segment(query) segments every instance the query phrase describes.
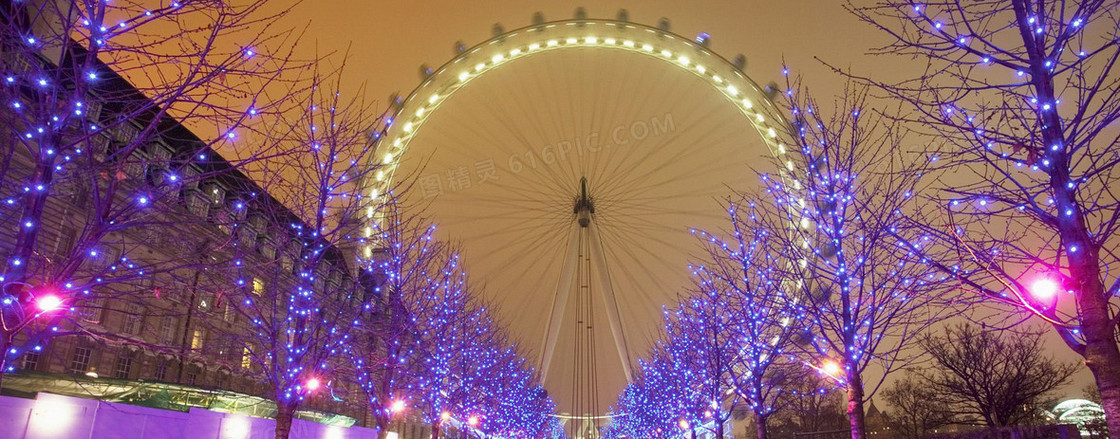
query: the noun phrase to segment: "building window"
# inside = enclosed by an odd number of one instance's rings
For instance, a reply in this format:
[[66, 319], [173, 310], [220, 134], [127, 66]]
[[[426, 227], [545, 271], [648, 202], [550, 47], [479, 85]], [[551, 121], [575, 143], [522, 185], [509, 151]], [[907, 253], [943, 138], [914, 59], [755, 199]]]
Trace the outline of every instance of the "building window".
[[166, 346], [169, 346], [173, 344], [177, 327], [177, 319], [172, 316], [164, 316], [162, 320], [160, 328], [159, 339], [160, 343]]
[[205, 196], [200, 192], [190, 191], [187, 200], [187, 208], [191, 213], [200, 217], [204, 217], [208, 215], [209, 209], [209, 203]]
[[191, 371], [187, 373], [187, 378], [186, 380], [188, 385], [195, 385], [197, 381], [198, 375], [197, 371], [193, 370], [191, 370]]
[[36, 352], [28, 352], [22, 357], [22, 362], [20, 368], [24, 370], [35, 370], [38, 364], [40, 358], [40, 354]]
[[104, 299], [100, 298], [94, 299], [87, 299], [82, 307], [90, 322], [100, 324], [103, 315]]
[[81, 185], [76, 185], [76, 186], [71, 194], [71, 199], [70, 197], [71, 204], [80, 209], [86, 208], [89, 202], [90, 194], [88, 189]]
[[73, 374], [83, 374], [87, 372], [91, 355], [91, 349], [87, 347], [76, 346], [73, 351], [69, 367], [69, 372]]
[[204, 345], [205, 331], [202, 329], [195, 329], [192, 336], [191, 343], [191, 349], [197, 351], [202, 349]]
[[132, 359], [130, 355], [126, 354], [122, 354], [117, 361], [116, 368], [114, 373], [114, 377], [124, 379], [128, 378], [131, 372], [132, 364]]
[[73, 227], [62, 225], [59, 231], [58, 238], [56, 242], [55, 250], [55, 254], [61, 256], [69, 252], [74, 245], [76, 237], [76, 233]]
[[142, 322], [143, 308], [139, 305], [131, 302], [125, 309], [125, 313], [122, 324], [122, 332], [126, 334], [137, 335], [142, 328]]
[[236, 311], [232, 305], [228, 302], [224, 304], [224, 311], [223, 318], [225, 322], [229, 323], [233, 323], [236, 318]]
[[198, 303], [198, 309], [202, 311], [206, 312], [210, 311], [213, 305], [213, 295], [208, 293], [207, 294], [203, 294]]
[[241, 362], [241, 369], [249, 369], [252, 363], [251, 350], [247, 346], [243, 348]]
[[90, 251], [89, 255], [91, 264], [94, 268], [103, 269], [119, 262], [121, 255], [121, 250], [113, 247], [103, 246], [105, 247], [96, 248]]
[[158, 381], [165, 381], [167, 369], [168, 361], [165, 359], [160, 359], [156, 365], [154, 375], [154, 379]]
[[264, 295], [265, 289], [265, 284], [263, 280], [259, 278], [253, 278], [253, 294], [260, 296]]

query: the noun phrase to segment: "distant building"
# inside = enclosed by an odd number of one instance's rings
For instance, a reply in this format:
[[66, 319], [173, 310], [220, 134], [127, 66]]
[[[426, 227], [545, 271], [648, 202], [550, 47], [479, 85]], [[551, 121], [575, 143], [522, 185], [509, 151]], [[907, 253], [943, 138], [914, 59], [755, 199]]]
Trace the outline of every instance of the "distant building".
[[1084, 399], [1068, 399], [1057, 404], [1049, 413], [1056, 424], [1072, 424], [1077, 426], [1082, 436], [1107, 437], [1107, 428], [1104, 423], [1105, 414], [1100, 404]]
[[864, 419], [866, 431], [868, 436], [883, 438], [891, 436], [888, 415], [877, 408], [873, 400], [868, 403]]

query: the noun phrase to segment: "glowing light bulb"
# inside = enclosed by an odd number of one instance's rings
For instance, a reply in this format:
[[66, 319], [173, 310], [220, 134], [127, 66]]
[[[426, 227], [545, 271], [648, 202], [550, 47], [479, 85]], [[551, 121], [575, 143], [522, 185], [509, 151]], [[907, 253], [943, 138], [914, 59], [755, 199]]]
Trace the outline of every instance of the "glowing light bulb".
[[50, 294], [39, 296], [36, 300], [36, 307], [42, 312], [49, 312], [61, 308], [63, 302], [61, 298], [56, 295]]
[[1035, 280], [1030, 284], [1029, 289], [1031, 295], [1037, 299], [1044, 301], [1049, 301], [1054, 299], [1060, 289], [1058, 282], [1053, 279], [1047, 277], [1043, 277]]
[[314, 391], [321, 387], [321, 383], [319, 379], [313, 377], [308, 379], [305, 383], [304, 387], [309, 391]]
[[395, 400], [390, 407], [390, 411], [394, 413], [398, 413], [403, 411], [406, 406], [405, 402], [402, 400]]
[[839, 363], [833, 360], [826, 360], [822, 363], [821, 370], [826, 374], [835, 377], [842, 371], [842, 369]]

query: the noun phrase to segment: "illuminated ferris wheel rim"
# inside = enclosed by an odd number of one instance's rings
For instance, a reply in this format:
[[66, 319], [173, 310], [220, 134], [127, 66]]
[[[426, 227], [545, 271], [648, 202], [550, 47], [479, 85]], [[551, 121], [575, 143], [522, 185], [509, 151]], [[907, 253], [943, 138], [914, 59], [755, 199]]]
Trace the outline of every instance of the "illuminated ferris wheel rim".
[[[377, 216], [376, 207], [380, 196], [387, 193], [392, 184], [397, 166], [414, 138], [431, 115], [457, 91], [476, 78], [498, 67], [532, 55], [565, 49], [588, 48], [620, 50], [649, 56], [703, 79], [746, 117], [772, 154], [786, 165], [782, 173], [793, 170], [792, 162], [781, 159], [787, 150], [779, 135], [788, 124], [767, 93], [730, 61], [693, 40], [659, 28], [623, 21], [600, 19], [573, 19], [540, 23], [516, 29], [496, 36], [461, 52], [433, 72], [402, 101], [397, 102], [383, 132], [378, 134], [375, 155], [368, 165], [382, 167], [363, 185], [369, 192], [367, 216], [372, 225], [367, 230], [367, 237], [372, 236]], [[366, 247], [366, 257], [371, 256], [373, 249], [372, 245]]]

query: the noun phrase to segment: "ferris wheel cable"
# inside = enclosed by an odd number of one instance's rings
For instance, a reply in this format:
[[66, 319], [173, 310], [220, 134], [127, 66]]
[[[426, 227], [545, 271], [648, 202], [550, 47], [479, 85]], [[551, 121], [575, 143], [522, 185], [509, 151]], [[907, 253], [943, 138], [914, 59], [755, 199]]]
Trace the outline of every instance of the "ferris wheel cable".
[[[564, 125], [562, 114], [553, 103], [555, 99], [549, 96], [543, 96], [537, 103], [539, 107], [542, 101], [545, 114], [539, 114], [525, 107], [523, 113], [537, 120], [533, 125], [537, 132], [538, 142], [534, 144], [525, 144], [535, 150], [537, 146], [542, 148], [551, 143], [548, 139], [553, 138], [545, 130], [545, 126], [550, 126], [554, 133], [561, 133]], [[532, 90], [549, 90], [540, 70], [533, 70], [533, 77], [537, 82], [532, 86]], [[571, 178], [560, 173], [552, 177], [559, 185], [570, 188], [574, 187]], [[551, 67], [545, 70], [551, 72], [562, 71]], [[543, 118], [548, 118], [547, 124]]]
[[646, 233], [636, 233], [635, 229], [647, 231], [677, 231], [683, 233], [687, 233], [689, 229], [685, 226], [671, 227], [656, 223], [651, 220], [647, 220], [631, 218], [630, 221], [622, 222], [602, 221], [603, 225], [599, 227], [608, 231], [605, 234], [612, 238], [618, 237], [621, 242], [618, 243], [628, 247], [643, 249], [650, 246], [648, 244], [653, 243], [660, 244], [664, 247], [671, 248], [677, 245], [663, 238], [653, 237]]
[[[727, 218], [726, 216], [712, 213], [700, 215], [694, 215], [684, 210], [659, 210], [652, 208], [636, 206], [605, 206], [604, 211], [612, 207], [617, 207], [610, 216], [604, 215], [604, 220], [613, 222], [641, 227], [649, 231], [655, 230], [681, 232], [687, 233], [692, 227], [686, 223], [669, 225], [663, 223], [666, 219], [685, 217], [716, 221]], [[637, 216], [651, 216], [659, 219], [644, 218], [638, 219]]]
[[[564, 192], [566, 188], [565, 185], [566, 181], [561, 175], [556, 167], [546, 165], [537, 167], [535, 161], [532, 171], [547, 181], [551, 183], [550, 188], [556, 192]], [[518, 125], [509, 119], [511, 117], [508, 113], [498, 115], [499, 119], [503, 121], [505, 132], [515, 136], [518, 144], [523, 147], [528, 146], [531, 150], [535, 150], [535, 145], [540, 143], [535, 139], [531, 140], [525, 133], [518, 129]], [[497, 98], [492, 103], [492, 105], [497, 105]]]
[[[631, 297], [620, 306], [625, 309], [629, 315], [633, 315], [636, 311], [644, 309], [656, 309], [661, 301], [654, 297], [648, 291], [640, 290], [636, 291], [626, 291]], [[618, 274], [622, 281], [634, 282], [636, 277], [636, 273], [627, 271]], [[641, 271], [648, 276], [653, 276], [652, 271], [644, 267]], [[633, 328], [635, 325], [631, 325]]]
[[[695, 221], [696, 218], [716, 221], [725, 219], [726, 215], [721, 212], [716, 201], [722, 193], [711, 194], [708, 198], [713, 200], [711, 212], [695, 214], [685, 209], [676, 209], [661, 207], [663, 205], [676, 205], [675, 200], [692, 201], [709, 194], [685, 192], [681, 193], [662, 196], [642, 198], [631, 200], [604, 200], [601, 216], [605, 222], [612, 222], [617, 224], [640, 223], [649, 223], [653, 225], [658, 225], [665, 230], [688, 231], [693, 228], [699, 227], [702, 222]], [[670, 224], [665, 222], [680, 220]]]
[[[607, 242], [604, 242], [605, 252], [611, 253], [609, 256], [615, 260], [632, 260], [636, 261], [651, 260], [658, 260], [656, 253], [651, 250], [646, 249], [644, 245], [632, 245], [626, 242], [627, 238], [620, 234], [605, 234], [601, 233], [600, 236], [606, 235]], [[656, 305], [660, 300], [654, 297], [651, 291], [639, 290], [636, 294], [648, 304]], [[653, 270], [646, 264], [636, 264], [649, 280], [658, 278]], [[622, 269], [620, 275], [630, 281], [632, 285], [640, 285], [637, 281], [635, 274]], [[635, 248], [644, 250], [646, 254], [640, 256], [629, 250]], [[662, 267], [662, 271], [669, 269], [670, 270], [676, 267]], [[609, 243], [616, 240], [620, 242], [614, 246]], [[628, 249], [622, 251], [623, 255], [618, 255], [619, 249]]]
[[[604, 138], [608, 127], [601, 126], [609, 121], [618, 121], [623, 120], [622, 116], [638, 114], [636, 109], [645, 108], [654, 97], [661, 97], [660, 93], [647, 93], [637, 94], [638, 99], [626, 99], [622, 96], [635, 96], [633, 88], [640, 84], [637, 69], [632, 68], [620, 69], [616, 67], [611, 71], [621, 71], [619, 82], [623, 85], [610, 88], [608, 96], [604, 103], [608, 108], [604, 109], [605, 116], [591, 119], [599, 124], [589, 132], [602, 133]], [[597, 185], [608, 184], [604, 181], [609, 174], [608, 167], [612, 160], [619, 152], [617, 148], [599, 152], [603, 159], [595, 163], [602, 165], [593, 167], [589, 163], [589, 173]], [[649, 86], [650, 91], [661, 88], [661, 78], [656, 78]], [[611, 57], [610, 62], [615, 65], [622, 62], [624, 57]], [[601, 139], [600, 143], [612, 144], [606, 139]], [[607, 81], [596, 81], [595, 84], [605, 84]]]
[[[531, 144], [526, 135], [517, 129], [517, 125], [508, 120], [509, 107], [498, 99], [489, 99], [484, 104], [484, 108], [488, 111], [487, 115], [493, 120], [501, 121], [505, 129], [500, 132], [517, 136], [517, 143], [513, 147]], [[474, 124], [464, 122], [456, 119], [455, 124], [463, 127], [462, 130], [473, 133], [487, 144], [500, 147], [504, 154], [511, 156], [519, 151], [510, 149], [505, 143], [488, 131], [480, 129]], [[552, 192], [559, 192], [562, 185], [555, 183], [551, 185]], [[465, 158], [469, 158], [469, 148], [461, 148]]]
[[[635, 163], [640, 163], [648, 159], [651, 154], [657, 153], [660, 148], [664, 147], [668, 140], [662, 140], [659, 145], [652, 145], [644, 148], [645, 154], [631, 158]], [[607, 154], [616, 153], [621, 153], [624, 151], [630, 151], [634, 154], [637, 154], [636, 148], [619, 148]], [[667, 99], [666, 94], [658, 93], [647, 93], [645, 97], [659, 96], [663, 100]], [[616, 172], [611, 172], [617, 178], [621, 178], [626, 176], [630, 173]], [[685, 108], [683, 113], [690, 113], [694, 111], [692, 108]], [[605, 186], [610, 187], [616, 186], [611, 181], [607, 181]], [[682, 112], [679, 106], [674, 108], [674, 112]], [[662, 72], [662, 78], [667, 77], [667, 72]], [[677, 135], [673, 137], [681, 137], [681, 133], [673, 132]], [[622, 163], [622, 161], [615, 161], [616, 165]], [[664, 108], [663, 104], [656, 107], [659, 108]], [[688, 146], [693, 144], [691, 142], [684, 145]], [[670, 163], [674, 163], [677, 161], [671, 161]], [[686, 132], [689, 130], [686, 127]]]
[[[633, 148], [628, 148], [617, 146], [601, 152], [603, 159], [599, 161], [600, 165], [591, 172], [597, 185], [601, 187], [612, 187], [612, 175], [618, 178], [624, 174], [619, 171], [625, 160], [616, 160], [616, 157], [626, 154], [633, 154]], [[653, 103], [652, 100], [656, 98], [661, 101], [665, 101], [665, 96], [660, 93], [640, 93], [638, 99], [633, 100], [633, 106], [640, 108], [664, 108], [663, 102]], [[650, 89], [655, 90], [665, 88], [663, 84], [669, 76], [667, 72], [661, 71]], [[633, 109], [626, 114], [638, 114]], [[626, 101], [619, 96], [613, 100]], [[634, 84], [638, 84], [638, 81], [629, 81]]]
[[[533, 294], [526, 294], [526, 291], [522, 289], [516, 290], [499, 291], [491, 293], [501, 297], [513, 297], [519, 299], [516, 303], [519, 309], [523, 309], [527, 303], [535, 298]], [[499, 267], [504, 266], [508, 266], [512, 261], [525, 258], [520, 252], [512, 252], [509, 257], [497, 261]], [[529, 265], [524, 267], [524, 272], [533, 272], [529, 269], [535, 268], [539, 264], [549, 264], [551, 261], [541, 258], [529, 262]], [[529, 244], [531, 245], [526, 248], [535, 248], [540, 242], [546, 239], [542, 239]], [[540, 281], [540, 279], [527, 279], [535, 282], [527, 283], [532, 284]], [[554, 241], [550, 237], [548, 241]]]
[[[711, 172], [711, 169], [703, 169], [699, 167], [692, 169], [682, 169], [679, 165], [684, 157], [693, 154], [692, 148], [681, 148], [676, 150], [673, 156], [668, 160], [644, 173], [641, 177], [629, 176], [628, 180], [622, 181], [606, 186], [610, 192], [611, 198], [625, 198], [622, 194], [640, 192], [647, 189], [664, 185], [671, 185], [685, 187], [686, 185], [680, 184], [683, 180], [694, 179], [702, 179], [705, 172]], [[647, 149], [647, 154], [640, 158], [638, 162], [645, 161], [652, 154], [654, 149], [669, 148], [666, 144], [669, 140]], [[699, 140], [703, 141], [707, 137], [715, 134], [708, 131]], [[701, 145], [701, 142], [696, 142], [692, 145]], [[622, 180], [618, 176], [615, 180]], [[624, 173], [618, 173], [620, 177]], [[655, 175], [659, 177], [651, 177]]]
[[[560, 112], [552, 111], [550, 112], [557, 121], [557, 125], [575, 125], [579, 127], [583, 127], [588, 132], [596, 132], [600, 129], [594, 124], [599, 122], [601, 118], [596, 116], [601, 105], [596, 105], [590, 112], [582, 110], [589, 106], [581, 101], [573, 100], [568, 100], [569, 108], [566, 114], [574, 114], [580, 119], [574, 122], [570, 121], [565, 121], [559, 116]], [[570, 74], [561, 78], [565, 81], [569, 81], [565, 85], [569, 89], [589, 82], [586, 78], [574, 77], [578, 75]], [[581, 156], [579, 162], [568, 168], [579, 170], [575, 175], [595, 176], [587, 170], [588, 169]], [[593, 86], [598, 87], [602, 84], [607, 84], [607, 81], [594, 80], [590, 81]], [[593, 115], [588, 119], [592, 124], [585, 123], [582, 119], [587, 114]], [[550, 68], [551, 71], [564, 71], [566, 70], [555, 68]], [[602, 96], [601, 92], [595, 92], [594, 96]], [[613, 58], [609, 58], [610, 62], [618, 62]], [[582, 62], [582, 57], [575, 59], [579, 62]], [[578, 99], [583, 95], [576, 95]], [[553, 105], [548, 107], [552, 109]]]
[[[526, 210], [507, 212], [494, 212], [492, 209], [490, 215], [464, 215], [457, 217], [454, 221], [456, 225], [471, 225], [475, 223], [493, 221], [495, 214], [500, 214], [503, 218], [519, 220], [523, 222], [522, 227], [528, 227], [537, 226], [545, 224], [557, 225], [567, 223], [570, 219], [559, 216], [555, 210], [551, 211], [547, 211], [543, 209], [534, 209], [530, 210]], [[518, 229], [507, 229], [497, 230], [492, 233], [499, 234], [508, 232]]]

